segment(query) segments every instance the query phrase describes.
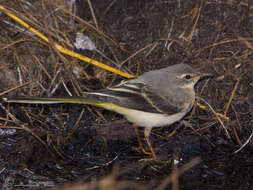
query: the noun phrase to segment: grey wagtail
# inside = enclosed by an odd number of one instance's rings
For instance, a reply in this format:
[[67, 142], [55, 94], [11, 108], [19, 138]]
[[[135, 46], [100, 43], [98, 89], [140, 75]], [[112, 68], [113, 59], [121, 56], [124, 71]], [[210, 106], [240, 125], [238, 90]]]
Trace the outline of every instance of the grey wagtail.
[[44, 104], [72, 103], [81, 104], [87, 104], [104, 108], [121, 114], [129, 121], [139, 126], [144, 127], [144, 135], [152, 155], [152, 159], [156, 160], [156, 154], [152, 147], [149, 137], [151, 131], [153, 127], [159, 127], [173, 124], [181, 119], [192, 109], [195, 99], [194, 85], [203, 77], [211, 76], [211, 74], [197, 72], [193, 68], [186, 64], [177, 64], [161, 69], [147, 72], [141, 75], [137, 78], [121, 82], [121, 83], [115, 86], [92, 92], [85, 92], [83, 97], [47, 97], [43, 98], [37, 97], [25, 97], [3, 98], [4, 101], [12, 103]]

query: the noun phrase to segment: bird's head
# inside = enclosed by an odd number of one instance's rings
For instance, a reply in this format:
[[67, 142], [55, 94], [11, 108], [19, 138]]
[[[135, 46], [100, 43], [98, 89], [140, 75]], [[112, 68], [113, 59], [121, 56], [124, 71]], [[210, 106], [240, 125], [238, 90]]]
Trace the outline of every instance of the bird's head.
[[195, 84], [201, 79], [206, 78], [204, 77], [209, 77], [213, 76], [212, 74], [208, 73], [202, 73], [195, 70], [190, 66], [186, 64], [179, 64], [172, 66], [170, 69], [170, 73], [171, 73], [170, 77], [174, 79], [170, 80], [177, 86], [183, 88], [189, 88], [193, 89]]

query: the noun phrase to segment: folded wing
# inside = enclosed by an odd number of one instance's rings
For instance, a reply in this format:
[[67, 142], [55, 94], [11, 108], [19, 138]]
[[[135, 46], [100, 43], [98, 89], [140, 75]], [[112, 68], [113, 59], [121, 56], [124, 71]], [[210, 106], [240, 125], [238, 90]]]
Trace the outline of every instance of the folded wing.
[[167, 99], [151, 91], [153, 90], [148, 88], [142, 83], [133, 83], [123, 82], [116, 86], [93, 92], [84, 93], [86, 98], [92, 100], [97, 100], [103, 102], [109, 102], [116, 105], [129, 108], [148, 112], [155, 113], [174, 114], [182, 111], [181, 106], [175, 105]]

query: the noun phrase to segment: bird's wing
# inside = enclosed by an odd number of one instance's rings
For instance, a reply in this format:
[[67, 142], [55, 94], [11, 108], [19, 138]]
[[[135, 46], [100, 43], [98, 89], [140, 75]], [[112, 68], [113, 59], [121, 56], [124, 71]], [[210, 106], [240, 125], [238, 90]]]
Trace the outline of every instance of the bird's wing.
[[175, 104], [167, 98], [165, 98], [152, 91], [149, 87], [145, 86], [145, 84], [136, 82], [137, 83], [129, 82], [131, 83], [127, 82], [127, 81], [113, 87], [100, 90], [93, 92], [84, 93], [86, 98], [94, 101], [94, 100], [111, 103], [120, 106], [138, 110], [143, 111], [155, 113], [174, 114], [182, 111], [183, 105], [177, 105]]
[[141, 82], [129, 82], [127, 81], [113, 87], [100, 90], [92, 92], [86, 92], [83, 97], [46, 97], [42, 98], [38, 97], [23, 97], [7, 98], [3, 98], [4, 101], [9, 102], [21, 103], [36, 104], [46, 104], [69, 103], [84, 104], [88, 104], [101, 107], [108, 109], [107, 103], [113, 104], [117, 106], [149, 112], [153, 113], [174, 114], [184, 110], [184, 104], [176, 104], [170, 96], [163, 97], [163, 96], [158, 94], [151, 88], [147, 86]]

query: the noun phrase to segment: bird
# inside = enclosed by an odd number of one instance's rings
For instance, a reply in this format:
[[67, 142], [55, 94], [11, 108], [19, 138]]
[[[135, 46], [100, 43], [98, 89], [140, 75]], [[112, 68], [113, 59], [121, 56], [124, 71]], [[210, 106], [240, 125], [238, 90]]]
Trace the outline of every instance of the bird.
[[130, 122], [139, 127], [144, 127], [144, 136], [152, 156], [149, 160], [158, 160], [149, 138], [152, 128], [159, 127], [168, 126], [182, 119], [193, 107], [195, 100], [195, 93], [194, 86], [199, 80], [205, 77], [211, 77], [213, 74], [198, 72], [189, 65], [184, 63], [180, 63], [160, 69], [147, 72], [134, 79], [125, 80], [114, 86], [91, 92], [84, 92], [83, 96], [79, 97], [4, 97], [3, 100], [10, 103], [44, 104], [57, 104], [62, 103], [83, 104], [92, 105], [116, 112], [122, 115]]

